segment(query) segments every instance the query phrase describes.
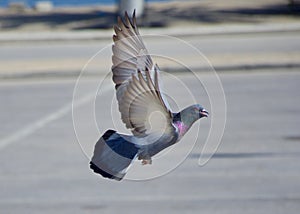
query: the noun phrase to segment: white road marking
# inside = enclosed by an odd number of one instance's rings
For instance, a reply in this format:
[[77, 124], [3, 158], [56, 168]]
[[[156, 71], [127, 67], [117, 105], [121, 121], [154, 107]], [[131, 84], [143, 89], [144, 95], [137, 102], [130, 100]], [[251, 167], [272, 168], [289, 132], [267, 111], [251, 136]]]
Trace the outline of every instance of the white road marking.
[[[26, 137], [31, 135], [48, 124], [56, 120], [61, 118], [66, 115], [70, 112], [72, 111], [72, 105], [74, 109], [75, 108], [79, 107], [85, 104], [95, 97], [95, 92], [91, 92], [79, 99], [77, 99], [75, 103], [71, 102], [65, 105], [56, 111], [34, 122], [29, 124], [23, 128], [8, 136], [0, 140], [0, 150], [4, 149], [4, 148], [13, 143]], [[100, 91], [103, 93], [107, 92], [112, 89], [110, 85], [109, 86]]]

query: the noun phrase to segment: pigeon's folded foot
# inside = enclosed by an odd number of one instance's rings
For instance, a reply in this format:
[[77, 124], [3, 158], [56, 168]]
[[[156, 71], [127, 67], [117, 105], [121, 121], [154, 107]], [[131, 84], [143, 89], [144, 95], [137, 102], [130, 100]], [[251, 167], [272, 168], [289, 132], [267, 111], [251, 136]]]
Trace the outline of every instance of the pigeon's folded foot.
[[142, 165], [152, 164], [152, 159], [151, 158], [149, 159], [142, 159]]

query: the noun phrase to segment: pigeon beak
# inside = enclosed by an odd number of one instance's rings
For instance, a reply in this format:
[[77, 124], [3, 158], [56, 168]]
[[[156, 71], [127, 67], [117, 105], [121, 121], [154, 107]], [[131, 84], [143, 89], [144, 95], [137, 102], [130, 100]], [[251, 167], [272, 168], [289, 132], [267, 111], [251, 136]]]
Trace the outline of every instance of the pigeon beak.
[[204, 109], [202, 109], [199, 113], [201, 117], [208, 117], [209, 113]]

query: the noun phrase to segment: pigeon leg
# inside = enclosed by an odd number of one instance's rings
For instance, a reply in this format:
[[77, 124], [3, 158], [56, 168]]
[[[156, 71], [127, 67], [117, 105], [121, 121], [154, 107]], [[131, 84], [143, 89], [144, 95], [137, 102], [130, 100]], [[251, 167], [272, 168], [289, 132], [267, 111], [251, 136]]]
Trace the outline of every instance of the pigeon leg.
[[152, 159], [151, 158], [149, 159], [142, 159], [142, 165], [152, 164]]

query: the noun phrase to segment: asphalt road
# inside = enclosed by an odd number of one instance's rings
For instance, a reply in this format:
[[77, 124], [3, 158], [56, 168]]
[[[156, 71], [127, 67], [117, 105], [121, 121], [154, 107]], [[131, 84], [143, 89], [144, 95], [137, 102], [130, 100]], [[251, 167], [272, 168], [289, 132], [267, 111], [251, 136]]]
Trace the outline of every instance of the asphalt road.
[[[227, 120], [225, 132], [218, 151], [206, 165], [200, 167], [197, 163], [211, 123], [211, 118], [200, 121], [200, 130], [196, 145], [181, 164], [170, 172], [156, 178], [144, 181], [125, 180], [121, 182], [111, 181], [98, 176], [88, 168], [88, 159], [82, 151], [75, 134], [72, 117], [72, 99], [75, 83], [74, 79], [56, 80], [21, 80], [1, 81], [0, 88], [1, 107], [0, 116], [1, 125], [0, 132], [0, 207], [1, 213], [155, 213], [298, 213], [300, 209], [300, 138], [299, 129], [300, 125], [299, 108], [300, 73], [295, 70], [279, 70], [275, 72], [267, 71], [224, 73], [220, 75], [227, 101]], [[101, 88], [96, 100], [95, 117], [99, 125], [99, 133], [108, 128], [112, 128], [112, 117], [120, 124], [115, 114], [111, 116], [109, 106], [112, 101], [113, 87], [108, 80]], [[182, 150], [194, 140], [193, 131], [183, 138], [179, 146], [171, 150], [164, 156], [170, 155], [168, 160], [154, 160], [154, 165], [143, 167], [144, 173], [152, 172], [183, 157]], [[81, 82], [80, 102], [73, 106], [76, 113], [89, 114], [90, 110], [86, 106], [90, 91], [94, 90], [93, 85], [98, 85], [101, 76], [94, 78], [87, 78]], [[206, 107], [211, 110], [206, 93], [192, 75], [177, 73], [176, 75], [192, 92], [193, 96]], [[182, 87], [174, 86], [172, 81], [165, 79], [166, 92], [182, 105], [191, 104]], [[81, 117], [82, 130], [77, 133], [84, 139], [89, 139], [91, 131], [87, 117]], [[92, 138], [91, 141], [82, 142], [82, 148], [88, 155], [94, 143]], [[136, 167], [130, 169], [129, 176], [134, 177], [134, 171], [141, 168], [140, 163], [135, 163]], [[200, 75], [202, 81], [209, 79], [209, 75], [204, 73]]]
[[[151, 54], [170, 57], [180, 61], [194, 68], [199, 67], [199, 55], [195, 56], [195, 50], [192, 48], [197, 48], [200, 52], [206, 56], [214, 66], [229, 66], [239, 64], [245, 65], [266, 64], [299, 64], [300, 51], [300, 40], [299, 32], [273, 32], [273, 33], [222, 35], [186, 37], [182, 38], [184, 41], [188, 42], [191, 46], [176, 39], [163, 36], [145, 36], [146, 44]], [[0, 54], [0, 75], [9, 75], [14, 72], [18, 72], [22, 74], [36, 72], [47, 72], [80, 71], [90, 58], [100, 50], [106, 47], [105, 51], [101, 52], [96, 64], [97, 72], [108, 72], [110, 67], [111, 47], [112, 40], [101, 40], [103, 41], [69, 42], [55, 43], [51, 42], [47, 43], [28, 43], [2, 44]], [[157, 60], [162, 68], [172, 66], [175, 62], [169, 63]]]
[[[220, 35], [216, 35], [188, 37], [184, 37], [183, 39], [200, 50], [205, 54], [211, 54], [216, 53], [220, 54], [231, 53], [241, 53], [254, 52], [258, 53], [263, 52], [278, 52], [299, 51], [300, 47], [300, 41], [299, 32], [272, 32], [274, 33], [254, 34]], [[20, 60], [43, 59], [69, 57], [75, 58], [90, 57], [102, 48], [110, 44], [113, 40], [104, 41], [77, 42], [73, 43], [72, 41], [68, 42], [58, 43], [49, 42], [48, 44], [42, 43], [32, 43], [20, 45], [17, 43], [16, 45], [11, 44], [1, 46], [0, 59], [4, 61], [11, 60]], [[145, 37], [147, 44], [147, 48], [159, 52], [163, 49], [168, 51], [169, 55], [178, 52], [178, 46], [171, 42], [166, 44], [166, 40], [161, 41], [156, 39], [157, 35], [152, 36], [141, 34]]]

